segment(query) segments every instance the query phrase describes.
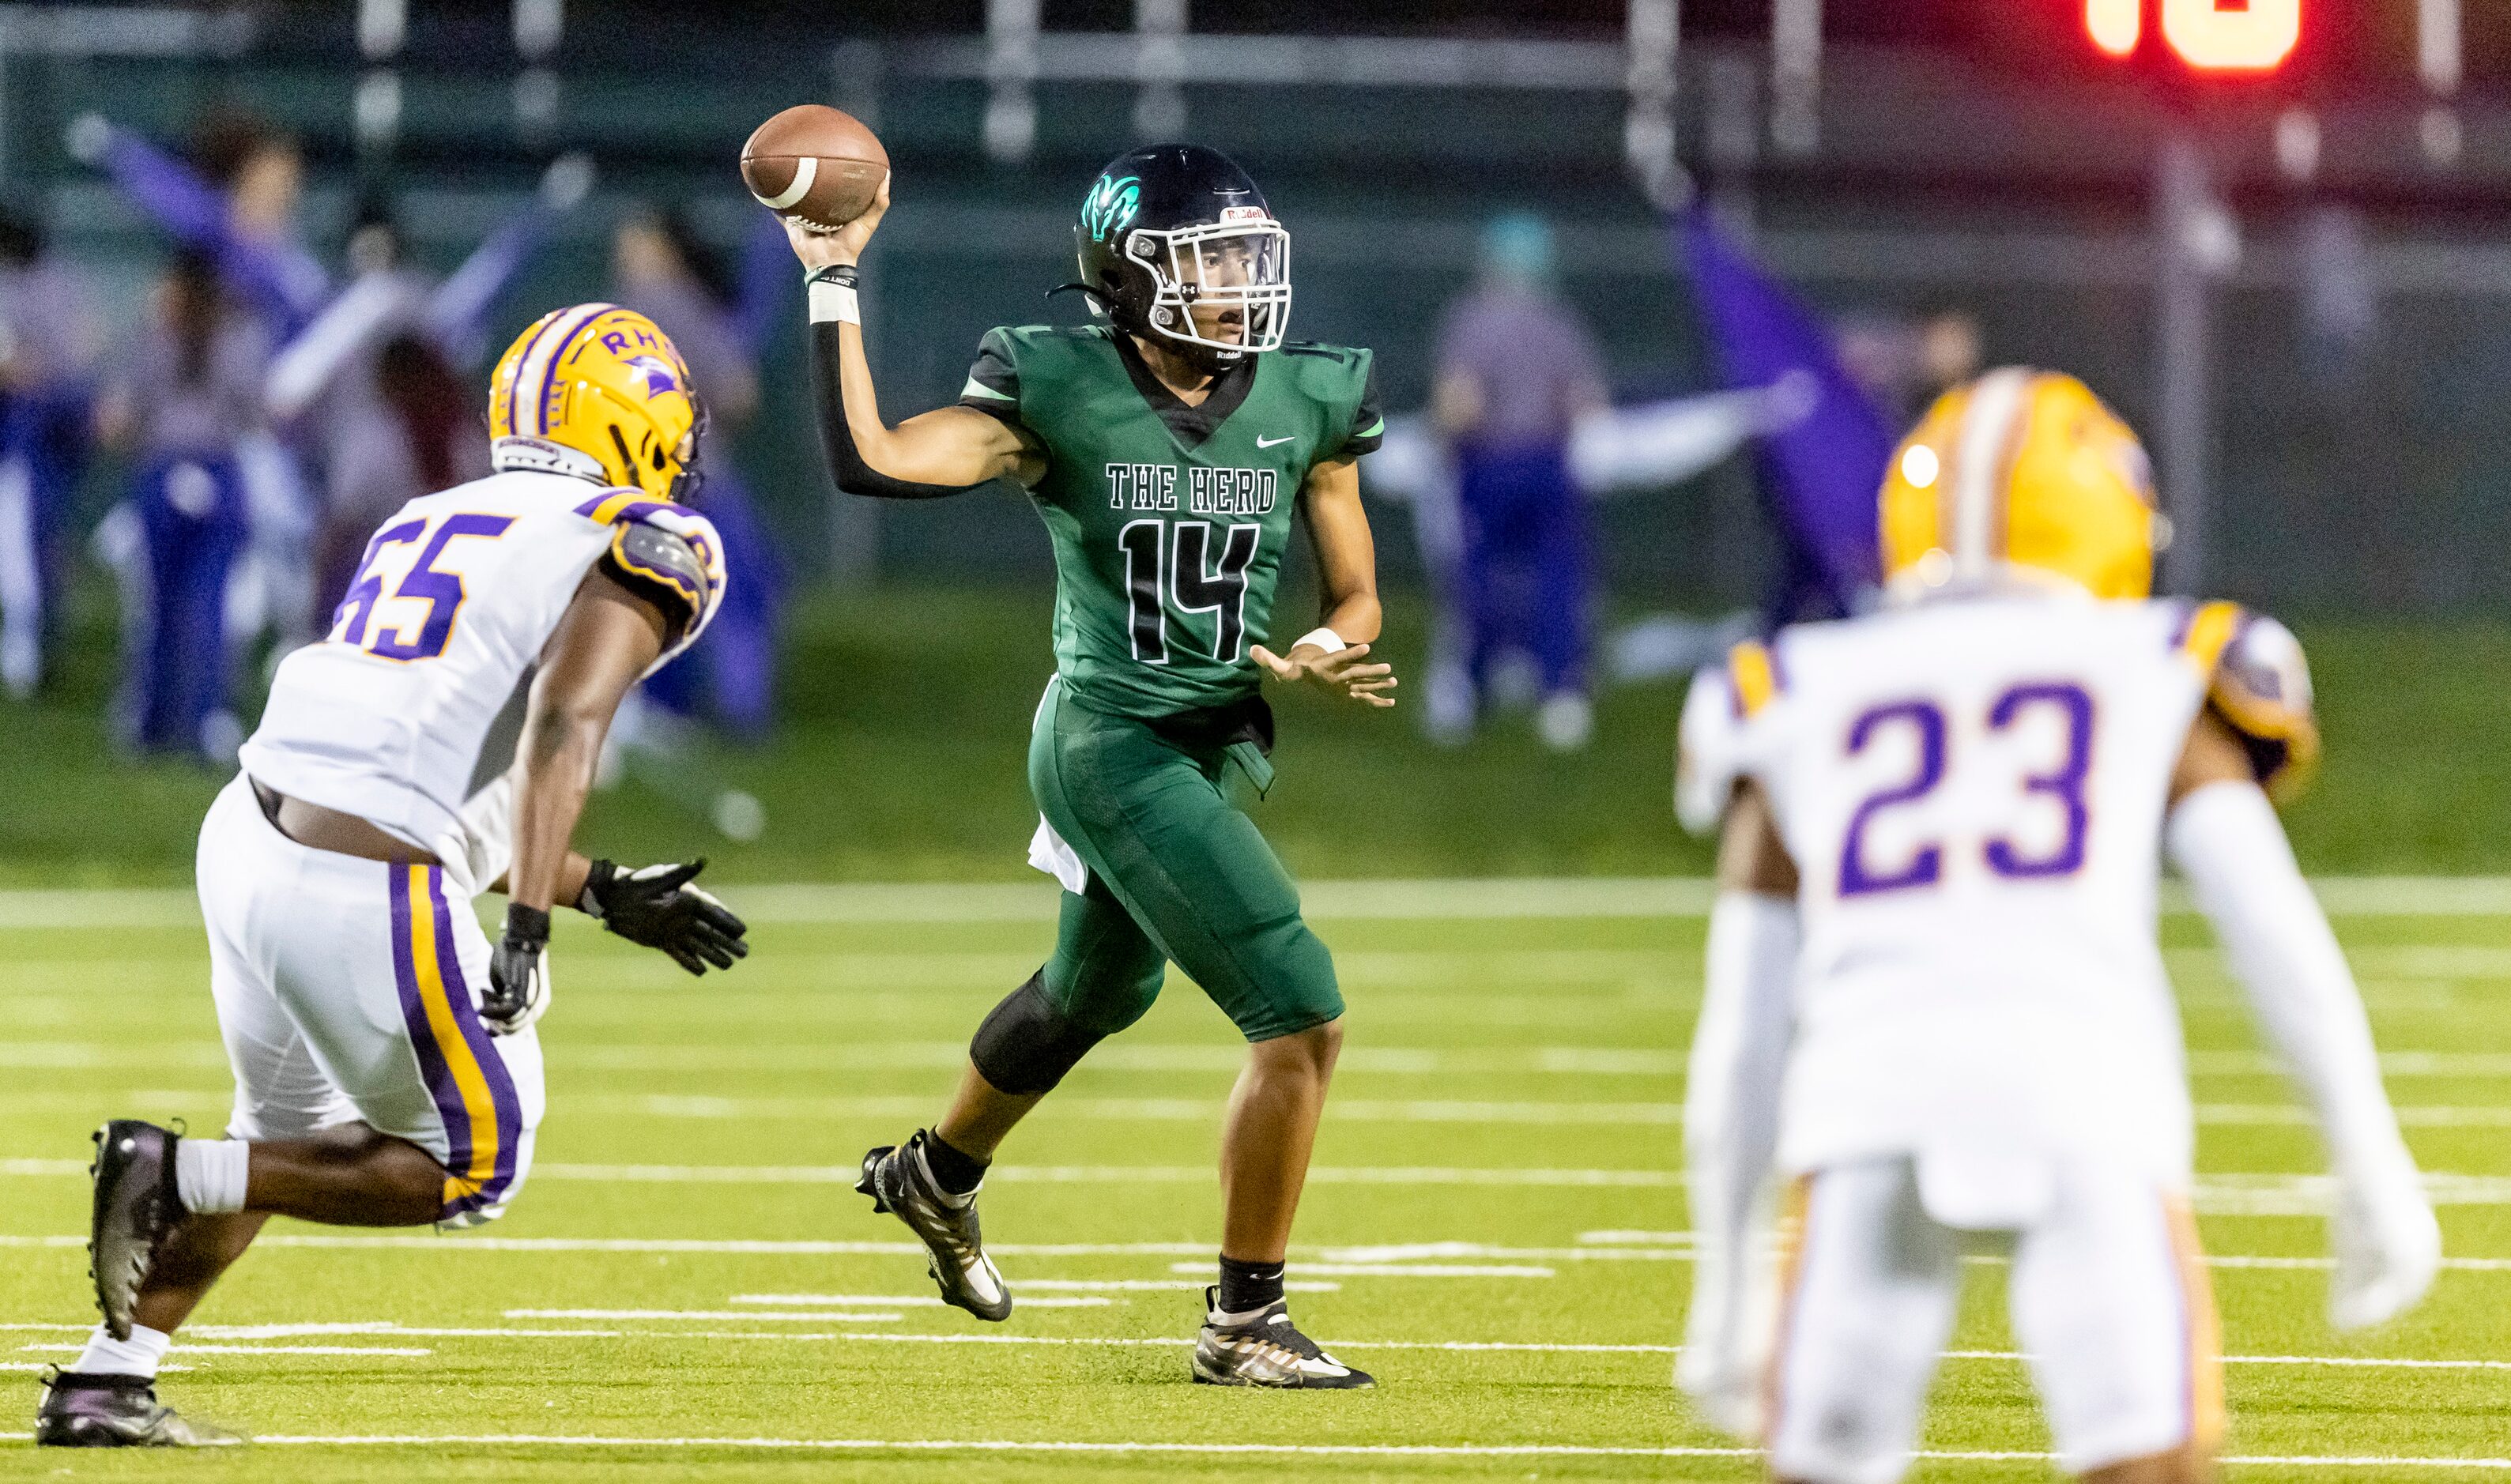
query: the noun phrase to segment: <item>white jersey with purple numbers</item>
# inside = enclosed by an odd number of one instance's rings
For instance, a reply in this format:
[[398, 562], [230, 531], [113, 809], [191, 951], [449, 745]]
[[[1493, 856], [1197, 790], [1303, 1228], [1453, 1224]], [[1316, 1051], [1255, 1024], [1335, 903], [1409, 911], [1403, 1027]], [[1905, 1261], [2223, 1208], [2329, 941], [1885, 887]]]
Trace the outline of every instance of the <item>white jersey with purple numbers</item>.
[[566, 475], [511, 469], [406, 504], [376, 531], [324, 641], [289, 654], [278, 668], [261, 724], [241, 751], [244, 771], [283, 794], [361, 817], [461, 870], [476, 891], [502, 872], [508, 851], [502, 789], [531, 673], [588, 571], [602, 559], [635, 562], [623, 540], [632, 525], [650, 525], [681, 538], [706, 570], [703, 592], [690, 592], [677, 575], [633, 566], [632, 580], [671, 583], [695, 614], [665, 660], [695, 640], [724, 590], [721, 547], [711, 525], [693, 511]]
[[2175, 767], [2209, 692], [2237, 706], [2289, 674], [2279, 705], [2307, 722], [2307, 683], [2289, 634], [2227, 604], [2111, 602], [2037, 593], [1940, 600], [1847, 622], [1789, 628], [1768, 646], [1741, 645], [1727, 667], [1698, 689], [1684, 726], [1683, 809], [1696, 826], [1740, 778], [1760, 781], [1799, 875], [1802, 930], [1795, 1037], [1783, 1089], [1780, 1163], [1796, 1172], [1879, 1155], [1944, 1156], [1968, 1164], [2073, 1153], [2124, 1160], [2174, 1185], [2187, 1180], [2193, 1136], [2177, 1010], [2155, 936], [2159, 840]]

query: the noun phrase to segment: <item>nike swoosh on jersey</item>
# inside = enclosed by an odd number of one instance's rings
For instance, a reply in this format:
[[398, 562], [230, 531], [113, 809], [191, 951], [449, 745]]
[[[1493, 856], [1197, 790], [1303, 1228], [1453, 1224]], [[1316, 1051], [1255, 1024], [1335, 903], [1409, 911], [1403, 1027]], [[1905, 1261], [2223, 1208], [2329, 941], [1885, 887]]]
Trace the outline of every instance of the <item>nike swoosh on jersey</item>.
[[1255, 440], [1258, 449], [1265, 448], [1294, 440], [1295, 436], [1283, 436], [1276, 438], [1268, 438], [1259, 437]]

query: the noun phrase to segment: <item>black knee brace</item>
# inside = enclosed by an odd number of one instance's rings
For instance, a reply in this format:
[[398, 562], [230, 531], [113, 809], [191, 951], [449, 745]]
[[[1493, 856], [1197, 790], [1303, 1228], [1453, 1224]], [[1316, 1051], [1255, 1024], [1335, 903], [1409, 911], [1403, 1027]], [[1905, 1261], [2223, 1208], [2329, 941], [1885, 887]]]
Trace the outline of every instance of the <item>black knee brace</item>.
[[973, 1037], [969, 1055], [978, 1072], [997, 1090], [1018, 1095], [1040, 1094], [1052, 1090], [1069, 1071], [1103, 1036], [1073, 1023], [1058, 1009], [1043, 989], [1042, 972], [1035, 974], [991, 1010]]

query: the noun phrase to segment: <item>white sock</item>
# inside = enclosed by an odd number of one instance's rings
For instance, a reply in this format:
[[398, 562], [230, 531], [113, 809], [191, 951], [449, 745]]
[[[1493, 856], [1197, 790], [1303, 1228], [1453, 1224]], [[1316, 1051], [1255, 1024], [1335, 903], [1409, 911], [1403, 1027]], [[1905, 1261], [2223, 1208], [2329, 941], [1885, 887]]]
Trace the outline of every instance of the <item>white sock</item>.
[[100, 1325], [95, 1329], [78, 1361], [68, 1369], [73, 1373], [93, 1375], [124, 1375], [154, 1379], [171, 1345], [172, 1337], [167, 1333], [135, 1324], [129, 1341], [117, 1341]]
[[175, 1148], [176, 1181], [180, 1200], [187, 1212], [206, 1214], [239, 1213], [246, 1207], [250, 1144], [242, 1141], [182, 1138]]

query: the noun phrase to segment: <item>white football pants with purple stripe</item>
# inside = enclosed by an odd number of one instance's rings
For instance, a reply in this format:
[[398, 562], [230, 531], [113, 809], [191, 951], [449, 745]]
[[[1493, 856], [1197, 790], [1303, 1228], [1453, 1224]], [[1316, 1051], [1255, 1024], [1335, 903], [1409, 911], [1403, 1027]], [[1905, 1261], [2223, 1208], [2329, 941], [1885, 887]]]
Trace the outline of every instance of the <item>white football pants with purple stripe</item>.
[[473, 913], [467, 884], [441, 866], [388, 864], [306, 848], [285, 837], [265, 818], [246, 776], [238, 775], [218, 796], [203, 825], [197, 859], [198, 888], [211, 946], [212, 993], [237, 1089], [227, 1136], [248, 1141], [291, 1138], [355, 1122], [427, 1148], [448, 1170], [440, 1226], [469, 1226], [500, 1216], [528, 1174], [533, 1139], [545, 1104], [540, 1047], [533, 1032], [491, 1038], [478, 1019], [477, 997], [487, 981], [490, 948]]

